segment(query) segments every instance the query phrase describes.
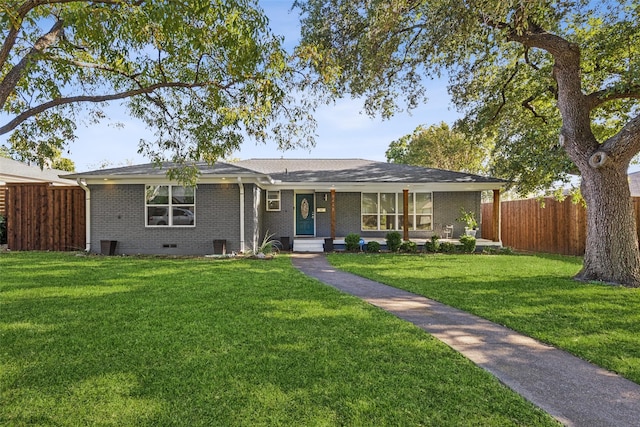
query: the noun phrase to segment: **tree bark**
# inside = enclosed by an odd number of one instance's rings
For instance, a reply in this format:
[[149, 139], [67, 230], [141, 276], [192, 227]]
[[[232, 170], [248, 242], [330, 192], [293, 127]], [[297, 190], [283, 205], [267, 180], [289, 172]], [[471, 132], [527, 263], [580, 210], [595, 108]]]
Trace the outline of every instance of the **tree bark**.
[[584, 281], [600, 281], [624, 285], [630, 287], [640, 287], [640, 252], [638, 248], [637, 231], [626, 171], [626, 167], [604, 167], [600, 168], [591, 168], [582, 171], [582, 192], [587, 204], [587, 231], [585, 257], [582, 270], [576, 275], [576, 279]]
[[587, 234], [583, 269], [576, 275], [576, 279], [586, 281], [600, 281], [634, 287], [640, 287], [640, 254], [634, 215], [627, 176], [629, 162], [640, 146], [640, 119], [631, 120], [618, 134], [599, 145], [591, 129], [590, 111], [594, 106], [593, 99], [582, 93], [580, 65], [580, 50], [578, 46], [549, 33], [539, 33], [521, 37], [519, 41], [528, 46], [535, 46], [548, 51], [554, 58], [553, 75], [558, 85], [558, 105], [563, 121], [561, 134], [566, 152], [580, 171], [582, 179], [581, 190], [587, 206]]

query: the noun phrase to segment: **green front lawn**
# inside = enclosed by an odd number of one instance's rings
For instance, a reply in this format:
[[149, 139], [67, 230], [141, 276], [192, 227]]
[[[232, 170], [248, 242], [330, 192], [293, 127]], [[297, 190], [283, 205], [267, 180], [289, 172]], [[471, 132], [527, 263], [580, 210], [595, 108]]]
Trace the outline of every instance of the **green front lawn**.
[[577, 282], [570, 278], [580, 270], [582, 259], [574, 257], [523, 255], [514, 256], [496, 255], [417, 255], [411, 256], [380, 254], [336, 254], [330, 256], [330, 261], [339, 268], [400, 288], [425, 296], [478, 315], [564, 349], [603, 367], [619, 373], [635, 382], [640, 384], [640, 289], [631, 289], [596, 283], [588, 284]]
[[143, 426], [326, 425], [415, 425], [456, 426], [555, 425], [553, 420], [501, 385], [497, 380], [419, 329], [365, 303], [301, 275], [284, 256], [271, 261], [101, 257], [86, 257], [63, 253], [0, 253], [0, 425], [23, 426], [138, 425]]

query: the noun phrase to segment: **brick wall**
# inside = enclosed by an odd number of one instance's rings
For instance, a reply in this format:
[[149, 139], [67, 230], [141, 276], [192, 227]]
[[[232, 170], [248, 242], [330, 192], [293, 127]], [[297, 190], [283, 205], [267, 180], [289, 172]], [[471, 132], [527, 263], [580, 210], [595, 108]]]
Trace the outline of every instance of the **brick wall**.
[[[100, 240], [118, 240], [116, 254], [166, 254], [185, 255], [196, 254], [200, 255], [213, 253], [213, 240], [225, 239], [227, 252], [240, 250], [239, 202], [240, 198], [238, 184], [224, 184], [218, 185], [202, 184], [196, 189], [195, 227], [145, 227], [145, 185], [91, 185], [91, 252], [100, 252]], [[246, 203], [253, 205], [252, 192], [245, 190]], [[245, 231], [252, 229], [245, 225]], [[176, 247], [163, 247], [168, 244]], [[250, 208], [246, 214], [252, 214]]]
[[[455, 220], [460, 216], [460, 209], [462, 208], [467, 211], [475, 212], [476, 218], [481, 225], [481, 192], [433, 192], [434, 214], [434, 232], [440, 234], [443, 226], [448, 225], [453, 225], [454, 229], [453, 236], [457, 237], [464, 234], [464, 224]], [[482, 230], [480, 229], [475, 237], [481, 237]]]
[[[100, 240], [118, 240], [116, 254], [147, 254], [200, 255], [213, 253], [213, 240], [225, 239], [227, 252], [240, 251], [240, 229], [239, 210], [240, 192], [237, 184], [200, 184], [196, 190], [195, 227], [145, 227], [145, 185], [91, 185], [91, 251], [97, 253], [101, 251]], [[294, 191], [286, 190], [281, 191], [281, 211], [268, 213], [265, 209], [265, 192], [252, 184], [244, 184], [245, 194], [245, 249], [251, 249], [260, 242], [266, 233], [274, 234], [274, 238], [294, 237]], [[480, 220], [480, 192], [443, 192], [434, 194], [434, 231], [410, 232], [410, 238], [427, 238], [434, 232], [439, 233], [442, 225], [454, 224], [456, 236], [462, 234], [464, 225], [455, 221], [461, 208], [475, 211]], [[336, 236], [345, 236], [350, 233], [357, 233], [365, 237], [384, 237], [388, 231], [361, 231], [360, 226], [360, 192], [336, 193]], [[323, 193], [319, 191], [316, 195], [316, 207], [325, 208], [326, 212], [316, 213], [316, 236], [321, 237], [330, 237], [330, 192], [325, 202]]]
[[[281, 207], [280, 211], [266, 211], [264, 204], [260, 207], [263, 214], [263, 233], [267, 233], [274, 234], [274, 238], [278, 240], [282, 237], [288, 237], [292, 240], [295, 234], [294, 227], [294, 211], [295, 203], [293, 190], [281, 190]], [[260, 193], [264, 201], [265, 200], [266, 194], [264, 190]]]

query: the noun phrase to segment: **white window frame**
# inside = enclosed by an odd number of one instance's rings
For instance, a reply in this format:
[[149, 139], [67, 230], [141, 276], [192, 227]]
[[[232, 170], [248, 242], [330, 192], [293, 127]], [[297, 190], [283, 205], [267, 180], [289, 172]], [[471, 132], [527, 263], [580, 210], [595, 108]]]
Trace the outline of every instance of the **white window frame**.
[[[281, 211], [281, 191], [279, 190], [266, 190], [266, 211]], [[271, 208], [270, 205], [271, 202], [277, 202], [277, 208]], [[275, 194], [278, 197], [270, 197], [270, 193], [272, 193], [271, 195]]]
[[[394, 192], [383, 191], [379, 192], [361, 192], [360, 222], [361, 231], [401, 231], [400, 223], [403, 216], [402, 212], [403, 208], [404, 194], [400, 192]], [[410, 231], [433, 231], [433, 192], [418, 191], [407, 193], [410, 198], [409, 203], [410, 210], [409, 215], [411, 224]], [[431, 212], [426, 213], [422, 212], [417, 212], [416, 194], [429, 194], [431, 203]], [[381, 211], [381, 194], [395, 194], [395, 205], [392, 213]], [[377, 198], [377, 212], [363, 212], [363, 202], [365, 194], [371, 195], [375, 194]], [[376, 215], [376, 228], [363, 228], [364, 216], [373, 216]], [[417, 228], [417, 220], [423, 216], [430, 216], [430, 228]], [[388, 217], [393, 217], [393, 224], [392, 228], [381, 228], [382, 217], [386, 215]]]
[[[150, 228], [192, 228], [196, 226], [196, 187], [193, 188], [193, 203], [178, 202], [174, 201], [173, 193], [175, 188], [189, 188], [184, 186], [168, 184], [147, 184], [145, 187], [145, 227]], [[149, 189], [154, 187], [167, 187], [167, 203], [150, 203], [147, 194]], [[174, 224], [174, 209], [180, 209], [185, 210], [185, 208], [192, 213], [193, 217], [191, 223], [181, 224]], [[161, 208], [167, 210], [167, 218], [162, 220], [155, 224], [151, 223], [153, 220], [149, 218], [149, 214], [150, 208]]]

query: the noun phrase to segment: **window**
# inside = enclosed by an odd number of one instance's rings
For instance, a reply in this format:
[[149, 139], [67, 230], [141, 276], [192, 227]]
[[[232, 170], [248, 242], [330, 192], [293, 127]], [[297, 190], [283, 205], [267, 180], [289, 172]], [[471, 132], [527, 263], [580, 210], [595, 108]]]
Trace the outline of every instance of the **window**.
[[[362, 193], [361, 212], [361, 227], [363, 231], [370, 230], [399, 230], [403, 229], [403, 193]], [[408, 193], [408, 226], [409, 230], [433, 230], [432, 219], [433, 210], [432, 197], [432, 193]]]
[[361, 208], [362, 222], [361, 226], [362, 230], [378, 230], [378, 193], [362, 193], [362, 199]]
[[266, 210], [269, 211], [280, 211], [281, 200], [280, 191], [273, 191], [267, 190], [266, 193], [267, 202], [266, 206]]
[[149, 185], [145, 187], [146, 226], [151, 226], [165, 227], [174, 226], [195, 226], [195, 188], [178, 186], [164, 185], [155, 186]]

